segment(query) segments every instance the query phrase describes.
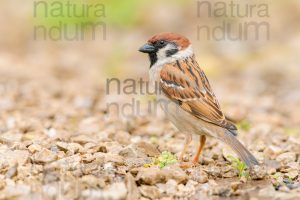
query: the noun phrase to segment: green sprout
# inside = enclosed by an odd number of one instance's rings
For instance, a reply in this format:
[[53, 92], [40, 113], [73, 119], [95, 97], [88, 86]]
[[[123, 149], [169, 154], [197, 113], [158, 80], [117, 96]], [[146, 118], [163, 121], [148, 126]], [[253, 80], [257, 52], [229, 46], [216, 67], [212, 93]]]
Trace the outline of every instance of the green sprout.
[[292, 182], [294, 178], [291, 176], [287, 176], [287, 179], [291, 182]]
[[163, 151], [160, 156], [156, 157], [158, 158], [153, 158], [151, 163], [144, 164], [144, 167], [149, 168], [147, 167], [156, 166], [160, 166], [158, 167], [163, 168], [169, 165], [171, 165], [177, 162], [176, 156], [169, 152], [165, 151]]
[[237, 169], [239, 177], [239, 178], [244, 177], [248, 179], [250, 176], [248, 171], [246, 171], [247, 166], [246, 165], [244, 162], [240, 161], [240, 159], [233, 157], [235, 156], [229, 155], [228, 154], [227, 158], [232, 164], [235, 169]]
[[237, 124], [237, 128], [243, 130], [247, 132], [251, 129], [251, 125], [249, 121], [243, 120]]
[[281, 173], [277, 172], [275, 174], [271, 175], [272, 178], [276, 180], [277, 180], [283, 175]]

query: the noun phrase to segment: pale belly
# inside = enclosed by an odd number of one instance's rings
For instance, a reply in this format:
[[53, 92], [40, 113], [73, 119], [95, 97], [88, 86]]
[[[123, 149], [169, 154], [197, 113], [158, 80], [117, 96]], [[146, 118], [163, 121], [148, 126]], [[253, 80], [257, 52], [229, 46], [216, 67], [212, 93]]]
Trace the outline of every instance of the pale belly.
[[218, 139], [218, 133], [223, 130], [222, 129], [222, 128], [213, 125], [197, 118], [193, 116], [189, 113], [184, 110], [178, 105], [170, 100], [162, 94], [157, 96], [157, 99], [160, 105], [164, 111], [168, 119], [177, 127], [179, 131], [189, 134], [206, 135], [206, 136], [217, 137]]

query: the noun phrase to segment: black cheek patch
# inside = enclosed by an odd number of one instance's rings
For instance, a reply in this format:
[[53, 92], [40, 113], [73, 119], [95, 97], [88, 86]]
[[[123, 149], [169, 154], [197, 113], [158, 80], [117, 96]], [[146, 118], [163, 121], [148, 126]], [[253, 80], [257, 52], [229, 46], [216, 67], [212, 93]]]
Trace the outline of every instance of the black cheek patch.
[[166, 51], [166, 56], [169, 57], [173, 55], [178, 52], [178, 49], [171, 49]]

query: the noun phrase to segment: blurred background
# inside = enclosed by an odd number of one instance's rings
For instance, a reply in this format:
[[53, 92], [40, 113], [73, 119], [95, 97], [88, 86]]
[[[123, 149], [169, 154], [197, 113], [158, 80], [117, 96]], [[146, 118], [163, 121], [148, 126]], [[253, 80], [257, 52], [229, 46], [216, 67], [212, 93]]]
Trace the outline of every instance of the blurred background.
[[[139, 47], [155, 34], [162, 32], [175, 32], [186, 36], [191, 41], [198, 63], [204, 70], [226, 115], [238, 125], [241, 138], [260, 161], [267, 157], [274, 160], [281, 153], [289, 151], [292, 155], [291, 161], [296, 161], [296, 152], [299, 156], [300, 106], [300, 1], [295, 0], [283, 1], [201, 1], [167, 0], [163, 1], [117, 0], [104, 1], [98, 0], [73, 1], [37, 0], [33, 1], [1, 0], [0, 8], [0, 166], [11, 160], [16, 162], [26, 158], [23, 164], [19, 164], [17, 176], [15, 164], [8, 165], [8, 176], [5, 170], [1, 170], [1, 177], [6, 177], [6, 183], [0, 182], [0, 189], [7, 185], [6, 192], [0, 192], [0, 198], [6, 198], [25, 191], [23, 183], [38, 188], [35, 183], [49, 184], [44, 191], [51, 191], [48, 186], [63, 177], [54, 170], [45, 173], [42, 167], [55, 160], [75, 155], [75, 164], [87, 166], [91, 160], [87, 161], [94, 147], [96, 152], [114, 151], [113, 147], [120, 150], [120, 144], [127, 145], [141, 141], [148, 141], [158, 146], [160, 151], [167, 150], [175, 154], [182, 149], [184, 135], [179, 133], [164, 119], [164, 115], [159, 111], [154, 117], [149, 114], [148, 107], [154, 96], [139, 92], [128, 95], [122, 91], [126, 87], [125, 80], [148, 80], [149, 61], [147, 55], [138, 52]], [[222, 150], [216, 141], [209, 139], [208, 148], [213, 148], [216, 153], [207, 150], [202, 160], [209, 159], [223, 162]], [[125, 108], [125, 103], [131, 103], [134, 97], [136, 110], [141, 104], [141, 111], [135, 111], [126, 115], [116, 108], [110, 110], [109, 105], [115, 101], [120, 108]], [[84, 179], [82, 174], [72, 168], [68, 168], [76, 178], [82, 178], [82, 185], [95, 179]], [[66, 151], [61, 141], [75, 142], [75, 150]], [[116, 78], [120, 83], [120, 93], [115, 82], [108, 88], [107, 79]], [[82, 151], [78, 160], [74, 152], [78, 152], [78, 145], [87, 150]], [[122, 172], [113, 177], [120, 181]], [[23, 186], [18, 188], [13, 185], [16, 181]], [[27, 161], [28, 155], [35, 162]], [[96, 167], [100, 175], [104, 172]], [[66, 193], [72, 194], [67, 188]], [[17, 153], [13, 150], [23, 150]]]
[[[49, 102], [49, 98], [56, 98], [57, 109], [65, 103], [73, 102], [86, 103], [96, 98], [108, 98], [108, 102], [117, 97], [118, 101], [123, 101], [124, 95], [105, 95], [105, 84], [107, 78], [117, 78], [121, 81], [130, 78], [137, 80], [141, 77], [146, 80], [149, 65], [147, 56], [136, 51], [148, 38], [157, 33], [169, 31], [183, 34], [191, 40], [198, 61], [207, 74], [224, 108], [240, 108], [235, 111], [249, 114], [266, 109], [277, 122], [289, 126], [296, 127], [300, 120], [298, 111], [300, 107], [299, 69], [300, 31], [299, 22], [300, 16], [299, 12], [300, 6], [299, 1], [256, 1], [252, 2], [232, 1], [234, 5], [230, 7], [230, 2], [225, 3], [214, 1], [203, 3], [203, 1], [161, 1], [155, 0], [150, 2], [134, 0], [122, 1], [102, 1], [98, 0], [76, 1], [10, 1], [1, 1], [0, 35], [0, 69], [1, 91], [0, 108], [1, 112], [18, 108], [18, 112], [24, 109], [29, 109], [30, 105], [37, 103], [48, 113], [54, 105]], [[95, 38], [91, 38], [91, 29], [82, 28], [88, 37], [70, 39], [62, 34], [66, 33], [70, 35], [80, 32], [73, 27], [86, 23], [102, 23], [95, 32]], [[257, 31], [252, 28], [246, 29], [244, 22], [255, 23], [266, 23], [258, 30], [258, 38], [254, 38]], [[215, 37], [211, 31], [224, 23], [230, 28], [217, 30]], [[67, 32], [62, 29], [58, 31], [49, 29], [55, 27], [60, 23], [67, 27]], [[63, 103], [59, 96], [61, 95], [71, 95]], [[92, 9], [86, 10], [86, 5], [90, 5]], [[233, 36], [237, 39], [231, 39], [229, 35]], [[251, 5], [255, 6], [249, 11]], [[244, 37], [245, 31], [248, 37]]]

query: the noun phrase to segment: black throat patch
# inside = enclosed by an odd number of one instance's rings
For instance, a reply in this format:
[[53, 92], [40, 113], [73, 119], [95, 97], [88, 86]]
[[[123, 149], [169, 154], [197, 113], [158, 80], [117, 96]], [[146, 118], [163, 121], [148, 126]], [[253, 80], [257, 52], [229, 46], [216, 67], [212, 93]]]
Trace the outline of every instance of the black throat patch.
[[151, 53], [149, 54], [150, 64], [150, 68], [157, 62], [157, 58], [156, 51], [155, 53]]

